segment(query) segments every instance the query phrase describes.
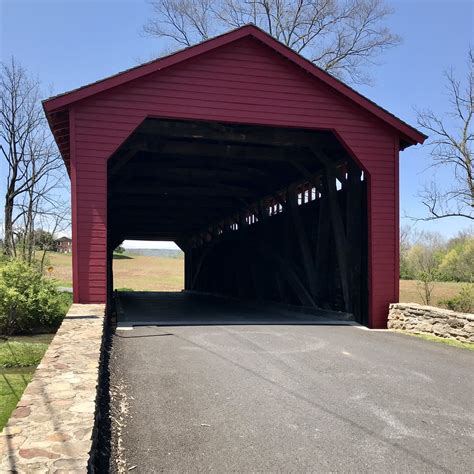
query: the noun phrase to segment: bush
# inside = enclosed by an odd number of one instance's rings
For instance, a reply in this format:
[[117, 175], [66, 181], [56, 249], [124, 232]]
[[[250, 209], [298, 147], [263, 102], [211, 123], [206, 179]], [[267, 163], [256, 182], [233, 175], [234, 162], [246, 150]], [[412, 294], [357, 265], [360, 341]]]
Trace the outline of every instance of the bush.
[[11, 261], [4, 266], [1, 272], [0, 287], [0, 332], [4, 334], [31, 332], [35, 330], [55, 327], [59, 325], [64, 315], [64, 300], [56, 288], [54, 281], [45, 278], [38, 267], [21, 261]]
[[459, 294], [453, 298], [440, 301], [439, 304], [445, 306], [449, 309], [454, 311], [466, 313], [474, 313], [474, 284], [469, 283], [462, 286]]

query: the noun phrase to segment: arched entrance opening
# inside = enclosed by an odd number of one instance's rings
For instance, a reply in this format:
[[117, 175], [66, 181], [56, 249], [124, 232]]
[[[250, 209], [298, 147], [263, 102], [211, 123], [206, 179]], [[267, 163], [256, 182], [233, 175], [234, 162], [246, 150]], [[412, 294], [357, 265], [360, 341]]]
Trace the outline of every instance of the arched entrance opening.
[[[173, 240], [185, 252], [185, 289], [249, 300], [269, 301], [309, 308], [321, 308], [352, 313], [357, 321], [367, 324], [368, 293], [367, 234], [367, 176], [333, 132], [204, 121], [189, 121], [149, 118], [144, 121], [108, 161], [107, 227], [109, 252], [126, 239]], [[113, 288], [112, 271], [109, 271], [109, 293]]]

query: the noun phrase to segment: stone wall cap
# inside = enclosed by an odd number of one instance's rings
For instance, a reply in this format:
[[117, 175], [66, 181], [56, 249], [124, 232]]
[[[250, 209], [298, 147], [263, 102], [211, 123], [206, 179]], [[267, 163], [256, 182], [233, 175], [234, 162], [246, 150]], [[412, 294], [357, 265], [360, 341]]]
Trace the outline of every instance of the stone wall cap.
[[455, 318], [459, 318], [466, 319], [470, 321], [474, 321], [474, 314], [470, 313], [465, 313], [457, 312], [447, 309], [436, 307], [418, 304], [419, 303], [392, 303], [389, 307], [390, 310], [397, 310], [395, 309], [404, 310], [411, 310], [420, 311], [438, 314], [442, 314], [446, 316], [451, 316]]
[[0, 450], [2, 457], [0, 464], [0, 472], [31, 472], [31, 462], [35, 463], [35, 472], [57, 472], [56, 467], [67, 466], [72, 471], [87, 472], [89, 459], [93, 446], [99, 365], [104, 325], [105, 306], [101, 304], [73, 304], [49, 346], [16, 408], [0, 436]]

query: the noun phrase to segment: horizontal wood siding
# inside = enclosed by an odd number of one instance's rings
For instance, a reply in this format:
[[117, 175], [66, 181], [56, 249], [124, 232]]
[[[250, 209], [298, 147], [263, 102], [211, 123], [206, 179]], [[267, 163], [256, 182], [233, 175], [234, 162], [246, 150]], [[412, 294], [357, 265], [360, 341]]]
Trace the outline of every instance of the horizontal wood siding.
[[169, 68], [83, 100], [74, 106], [76, 181], [75, 187], [76, 197], [75, 224], [77, 235], [79, 298], [82, 302], [106, 301], [106, 161], [138, 125], [148, 116], [156, 117], [222, 121], [252, 124], [334, 130], [370, 177], [369, 206], [370, 245], [369, 254], [371, 326], [385, 327], [389, 303], [399, 298], [396, 292], [398, 211], [397, 178], [398, 154], [393, 152], [399, 141], [393, 129], [255, 39], [244, 38], [235, 42]]

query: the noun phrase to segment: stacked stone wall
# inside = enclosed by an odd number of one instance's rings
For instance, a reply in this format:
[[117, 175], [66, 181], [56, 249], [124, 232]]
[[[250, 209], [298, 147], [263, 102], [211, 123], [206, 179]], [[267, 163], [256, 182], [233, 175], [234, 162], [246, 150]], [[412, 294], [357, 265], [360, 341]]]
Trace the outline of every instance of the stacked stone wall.
[[0, 472], [16, 472], [20, 473], [41, 472], [55, 473], [66, 472], [88, 472], [97, 431], [95, 428], [97, 396], [105, 311], [104, 305], [89, 305], [73, 304], [36, 371], [32, 380], [25, 390], [0, 437], [0, 446], [3, 457], [0, 463]]
[[392, 329], [405, 330], [410, 332], [428, 334], [446, 338], [454, 339], [464, 342], [474, 342], [474, 314], [461, 313], [439, 308], [411, 303], [396, 303], [390, 305], [388, 321], [388, 328]]

